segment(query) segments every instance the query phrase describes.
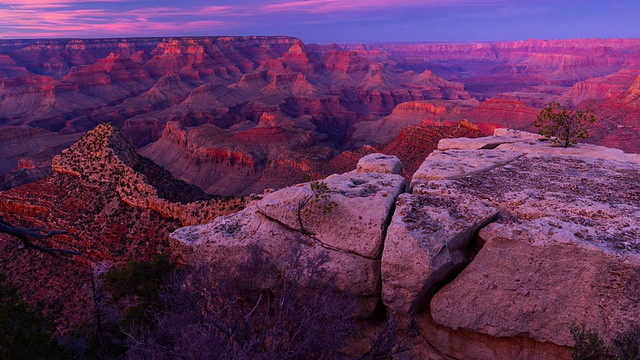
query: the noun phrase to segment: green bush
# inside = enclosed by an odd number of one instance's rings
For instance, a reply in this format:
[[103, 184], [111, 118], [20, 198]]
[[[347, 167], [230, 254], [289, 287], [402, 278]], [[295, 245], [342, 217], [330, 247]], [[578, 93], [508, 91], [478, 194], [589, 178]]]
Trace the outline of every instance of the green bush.
[[551, 138], [554, 144], [565, 148], [577, 143], [577, 139], [587, 139], [590, 135], [591, 125], [595, 122], [595, 118], [591, 110], [571, 110], [554, 101], [541, 111], [538, 115], [534, 125], [539, 128], [539, 134], [547, 138]]

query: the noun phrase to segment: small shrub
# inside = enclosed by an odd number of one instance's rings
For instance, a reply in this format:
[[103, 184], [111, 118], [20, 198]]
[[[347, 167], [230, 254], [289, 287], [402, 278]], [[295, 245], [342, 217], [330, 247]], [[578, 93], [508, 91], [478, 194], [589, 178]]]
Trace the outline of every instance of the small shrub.
[[613, 352], [617, 357], [617, 359], [624, 360], [636, 360], [640, 359], [640, 326], [635, 326], [634, 328], [615, 339], [612, 346]]
[[302, 216], [303, 214], [308, 215], [310, 212], [309, 205], [314, 206], [325, 215], [331, 212], [337, 205], [337, 203], [329, 200], [331, 198], [330, 191], [327, 184], [323, 181], [312, 181], [309, 183], [312, 194], [303, 199], [298, 205], [297, 214], [299, 225], [303, 234], [311, 234], [304, 226]]
[[[162, 309], [161, 292], [165, 284], [176, 272], [175, 265], [170, 262], [168, 255], [155, 255], [151, 261], [130, 261], [123, 267], [119, 269], [112, 269], [106, 273], [101, 287], [94, 287], [95, 316], [93, 324], [89, 323], [77, 329], [76, 334], [72, 340], [79, 344], [77, 352], [84, 358], [94, 359], [116, 359], [121, 358], [125, 355], [127, 350], [126, 335], [124, 331], [128, 332], [141, 326], [153, 328], [157, 321], [149, 315]], [[109, 301], [102, 301], [106, 294], [111, 295], [106, 297]], [[123, 307], [127, 311], [122, 314]]]
[[574, 360], [603, 360], [607, 359], [626, 360], [636, 360], [640, 359], [640, 326], [636, 326], [611, 341], [611, 345], [606, 345], [604, 340], [600, 337], [598, 333], [590, 329], [586, 329], [585, 323], [580, 325], [573, 325], [570, 330], [575, 342], [572, 356]]
[[[248, 289], [218, 269], [204, 268], [196, 269], [176, 281], [164, 298], [171, 310], [155, 314], [159, 324], [156, 328], [138, 332], [138, 336], [130, 336], [128, 358], [133, 359], [201, 359], [205, 358], [230, 359], [333, 359], [354, 329], [354, 321], [349, 319], [353, 309], [353, 302], [337, 294], [300, 286], [299, 276], [311, 276], [310, 283], [316, 283], [312, 277], [326, 275], [316, 268], [298, 268], [292, 265], [292, 269], [275, 289]], [[264, 267], [260, 264], [253, 264], [256, 270]]]
[[592, 124], [595, 122], [595, 117], [591, 110], [571, 110], [554, 101], [541, 111], [538, 115], [534, 125], [539, 128], [539, 134], [547, 138], [552, 138], [553, 144], [558, 146], [567, 147], [577, 143], [577, 139], [585, 139], [589, 137]]
[[403, 321], [394, 315], [390, 315], [375, 336], [370, 342], [370, 347], [368, 351], [358, 358], [358, 360], [371, 360], [392, 359], [410, 350], [415, 344], [420, 335], [417, 323], [417, 319], [413, 318], [408, 318]]
[[570, 330], [575, 342], [574, 348], [572, 354], [573, 360], [593, 360], [608, 359], [608, 352], [604, 342], [595, 331], [586, 329], [585, 323], [580, 325], [573, 325]]
[[151, 261], [130, 261], [124, 268], [111, 270], [105, 274], [104, 287], [112, 296], [112, 301], [115, 302], [127, 297], [134, 299], [135, 305], [129, 308], [123, 320], [123, 326], [129, 327], [135, 323], [142, 321], [147, 312], [153, 308], [161, 305], [160, 293], [162, 285], [171, 278], [175, 271], [175, 265], [170, 262], [168, 255], [154, 255]]

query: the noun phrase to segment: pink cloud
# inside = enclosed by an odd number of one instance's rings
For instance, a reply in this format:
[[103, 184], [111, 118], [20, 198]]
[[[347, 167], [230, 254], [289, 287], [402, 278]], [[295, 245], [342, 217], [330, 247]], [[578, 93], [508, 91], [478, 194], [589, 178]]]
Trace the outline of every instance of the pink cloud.
[[371, 0], [365, 1], [357, 0], [353, 1], [341, 0], [298, 0], [294, 1], [287, 1], [263, 6], [261, 9], [267, 12], [297, 12], [326, 13], [342, 11], [357, 11], [390, 8], [423, 7], [422, 8], [438, 6], [482, 5], [493, 5], [501, 3], [510, 3], [506, 0], [397, 0], [393, 1], [383, 0]]
[[[154, 36], [162, 32], [175, 32], [185, 34], [201, 31], [209, 31], [233, 26], [232, 22], [220, 20], [213, 20], [205, 17], [214, 14], [219, 14], [230, 11], [230, 7], [208, 7], [201, 9], [182, 9], [166, 7], [118, 11], [102, 9], [74, 9], [64, 6], [42, 10], [38, 8], [34, 6], [0, 8], [0, 38], [23, 37], [48, 37], [89, 36], [93, 37], [112, 36]], [[169, 22], [156, 18], [169, 16], [178, 17]]]

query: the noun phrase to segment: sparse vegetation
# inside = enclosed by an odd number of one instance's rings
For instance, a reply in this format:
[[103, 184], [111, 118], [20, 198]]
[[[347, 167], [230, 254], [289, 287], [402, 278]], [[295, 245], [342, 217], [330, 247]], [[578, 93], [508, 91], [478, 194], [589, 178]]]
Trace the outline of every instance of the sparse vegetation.
[[168, 255], [155, 255], [150, 262], [140, 261], [130, 261], [126, 266], [121, 269], [114, 269], [110, 271], [105, 275], [104, 288], [111, 294], [113, 302], [119, 301], [125, 298], [135, 299], [135, 305], [129, 308], [122, 321], [121, 325], [127, 328], [131, 327], [133, 324], [142, 322], [149, 311], [153, 311], [162, 305], [160, 294], [163, 286], [175, 273], [176, 269], [175, 265], [169, 261]]
[[315, 206], [317, 210], [321, 211], [324, 214], [330, 213], [337, 204], [336, 202], [328, 200], [331, 198], [330, 191], [325, 181], [312, 181], [309, 183], [312, 193], [303, 199], [298, 205], [297, 212], [297, 216], [300, 228], [303, 234], [311, 234], [305, 227], [303, 223], [303, 215], [309, 215], [312, 209], [307, 206]]
[[348, 337], [355, 330], [354, 321], [350, 318], [353, 302], [339, 294], [306, 287], [299, 284], [302, 276], [311, 283], [325, 280], [326, 275], [320, 268], [321, 260], [306, 266], [293, 266], [281, 281], [277, 288], [269, 289], [248, 288], [242, 283], [228, 275], [227, 271], [251, 274], [263, 269], [259, 256], [255, 256], [246, 264], [237, 264], [242, 268], [237, 270], [205, 268], [197, 269], [178, 279], [164, 296], [164, 301], [172, 308], [165, 312], [154, 314], [159, 326], [138, 332], [137, 337], [130, 333], [128, 358], [133, 359], [195, 359], [208, 358], [231, 359], [334, 359]]
[[56, 330], [54, 322], [41, 314], [45, 306], [41, 304], [33, 307], [21, 300], [14, 285], [6, 280], [5, 274], [0, 274], [0, 358], [8, 360], [15, 359], [70, 359], [70, 353], [66, 349], [59, 345], [53, 334]]
[[612, 340], [608, 346], [596, 331], [586, 328], [585, 324], [571, 326], [570, 330], [575, 342], [574, 348], [572, 354], [573, 360], [607, 360], [611, 359], [620, 360], [636, 360], [640, 359], [640, 326], [635, 326], [632, 329]]
[[420, 334], [418, 328], [416, 318], [409, 318], [404, 321], [392, 314], [384, 323], [374, 338], [370, 340], [370, 346], [369, 350], [358, 358], [358, 360], [391, 359], [408, 351], [414, 346]]
[[577, 143], [577, 139], [587, 139], [590, 135], [591, 126], [596, 120], [591, 110], [572, 110], [554, 101], [542, 110], [538, 115], [534, 125], [539, 128], [539, 134], [549, 139], [552, 139], [554, 145], [565, 147], [565, 148]]

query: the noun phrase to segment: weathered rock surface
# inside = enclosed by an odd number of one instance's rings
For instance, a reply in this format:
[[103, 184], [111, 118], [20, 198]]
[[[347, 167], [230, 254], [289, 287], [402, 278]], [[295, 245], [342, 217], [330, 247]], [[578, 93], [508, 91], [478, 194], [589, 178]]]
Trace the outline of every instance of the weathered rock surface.
[[450, 150], [445, 152], [435, 151], [430, 154], [413, 176], [410, 186], [411, 190], [417, 185], [426, 183], [433, 180], [446, 179], [451, 179], [463, 176], [482, 173], [490, 170], [496, 167], [501, 166], [513, 161], [522, 155], [522, 152], [507, 150], [498, 150], [494, 151], [482, 150]]
[[[232, 275], [240, 282], [254, 288], [275, 288], [275, 281], [284, 277], [292, 265], [303, 270], [321, 258], [321, 270], [326, 272], [323, 282], [310, 285], [336, 289], [357, 299], [356, 315], [361, 316], [371, 315], [379, 301], [380, 291], [380, 258], [385, 234], [392, 207], [397, 197], [405, 189], [405, 180], [401, 175], [370, 172], [354, 172], [332, 176], [320, 182], [300, 184], [268, 194], [254, 205], [239, 213], [218, 218], [213, 223], [180, 229], [171, 236], [172, 252], [192, 264], [210, 264], [223, 269], [233, 268], [236, 263], [246, 264], [252, 271], [239, 270]], [[382, 156], [379, 164], [367, 161], [371, 169], [383, 169], [390, 159]], [[320, 190], [312, 190], [311, 185], [320, 186]]]
[[398, 157], [394, 156], [386, 155], [379, 153], [375, 153], [362, 157], [358, 162], [356, 168], [356, 172], [361, 173], [375, 172], [379, 173], [402, 174], [402, 164]]
[[396, 203], [396, 209], [387, 233], [382, 259], [382, 298], [385, 305], [395, 311], [406, 313], [415, 313], [423, 309], [438, 289], [453, 275], [469, 262], [471, 249], [475, 244], [473, 240], [479, 229], [494, 219], [498, 213], [497, 209], [485, 205], [470, 196], [460, 199], [414, 194], [401, 194]]
[[468, 150], [470, 156], [482, 151], [487, 153], [513, 151], [524, 154], [501, 166], [496, 166], [478, 176], [474, 168], [466, 174], [428, 182], [416, 187], [415, 192], [455, 199], [470, 196], [500, 210], [500, 219], [480, 231], [480, 242], [485, 244], [471, 263], [457, 278], [437, 293], [431, 302], [431, 314], [436, 322], [450, 328], [507, 338], [522, 336], [538, 341], [563, 346], [574, 345], [569, 329], [572, 324], [584, 323], [609, 339], [638, 323], [640, 290], [638, 279], [640, 271], [640, 160], [638, 156], [591, 145], [581, 145], [567, 149], [552, 147], [545, 142], [519, 143], [502, 144], [494, 150]]
[[[405, 180], [401, 175], [392, 174], [351, 172], [344, 174], [331, 176], [322, 181], [328, 187], [327, 198], [317, 198], [308, 183], [283, 189], [266, 196], [258, 206], [264, 215], [292, 229], [308, 232], [324, 244], [337, 249], [354, 253], [367, 258], [380, 259], [384, 238], [395, 200], [405, 189]], [[309, 204], [300, 210], [301, 222], [298, 217], [298, 207], [307, 200]], [[382, 159], [382, 163], [386, 163], [386, 159]]]
[[[380, 262], [345, 251], [328, 248], [311, 236], [305, 235], [268, 218], [261, 213], [255, 205], [239, 213], [219, 218], [208, 224], [177, 229], [170, 237], [170, 244], [173, 254], [181, 257], [188, 263], [193, 265], [213, 266], [217, 269], [229, 272], [228, 276], [237, 281], [240, 286], [256, 289], [275, 289], [289, 271], [321, 271], [323, 275], [312, 284], [304, 283], [309, 280], [303, 276], [298, 280], [311, 287], [325, 291], [338, 291], [356, 299], [356, 316], [371, 315], [379, 299], [380, 281]], [[314, 268], [313, 263], [318, 263], [320, 268]]]

